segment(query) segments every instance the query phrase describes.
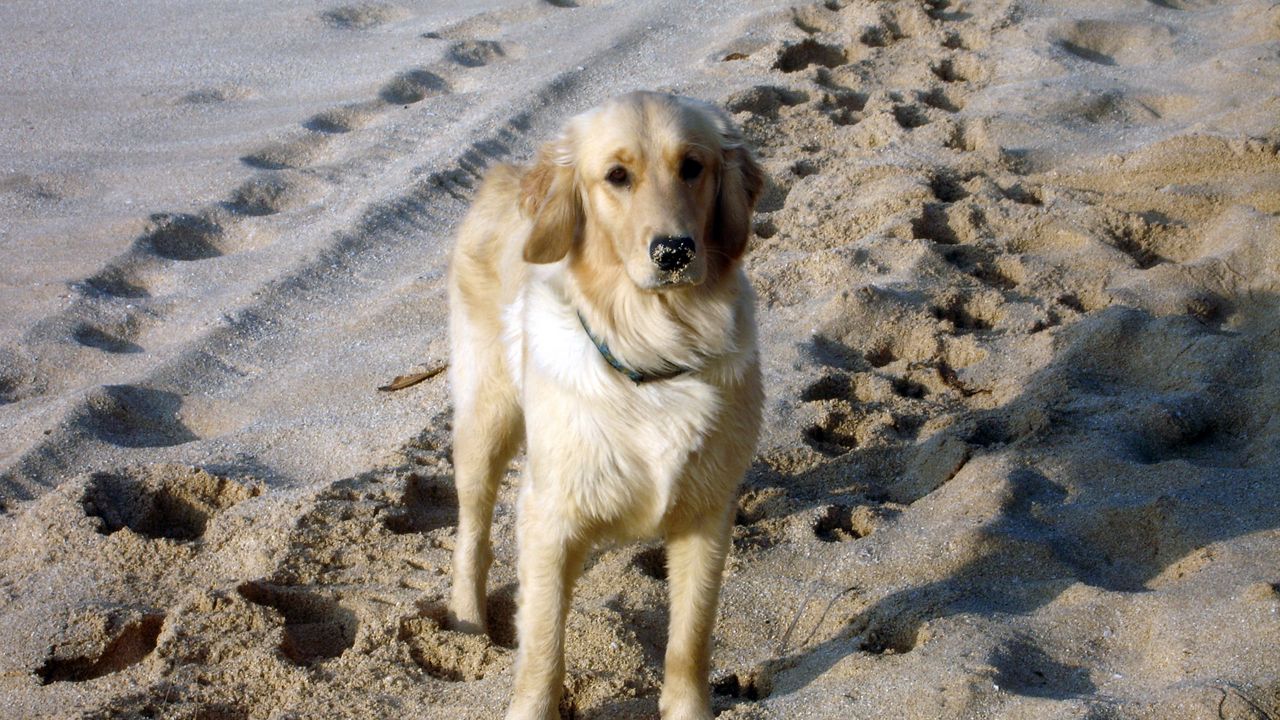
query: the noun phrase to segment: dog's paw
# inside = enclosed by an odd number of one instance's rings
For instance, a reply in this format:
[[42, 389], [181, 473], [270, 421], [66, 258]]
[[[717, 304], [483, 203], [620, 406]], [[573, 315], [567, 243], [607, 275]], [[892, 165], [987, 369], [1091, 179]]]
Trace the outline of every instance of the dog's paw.
[[713, 713], [709, 710], [704, 710], [696, 708], [682, 708], [677, 710], [662, 711], [660, 716], [662, 720], [713, 720]]
[[446, 617], [445, 627], [449, 630], [472, 634], [485, 634], [487, 630], [486, 620], [483, 612], [477, 611], [469, 611], [451, 606]]
[[708, 699], [687, 695], [678, 696], [664, 692], [659, 704], [661, 720], [712, 720], [713, 716]]
[[472, 619], [460, 618], [451, 612], [447, 619], [446, 629], [471, 634], [485, 634], [487, 631], [486, 625], [483, 618], [476, 618]]
[[504, 720], [557, 720], [561, 717], [556, 704], [548, 701], [546, 696], [536, 696], [530, 697], [518, 696], [513, 699]]

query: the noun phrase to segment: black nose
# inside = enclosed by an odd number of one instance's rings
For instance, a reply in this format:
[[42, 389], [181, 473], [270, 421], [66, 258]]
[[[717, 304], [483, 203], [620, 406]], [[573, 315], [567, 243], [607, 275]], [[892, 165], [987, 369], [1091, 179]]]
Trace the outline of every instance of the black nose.
[[652, 239], [649, 249], [650, 256], [653, 262], [664, 272], [673, 272], [684, 268], [692, 261], [695, 253], [695, 244], [691, 237], [660, 237]]

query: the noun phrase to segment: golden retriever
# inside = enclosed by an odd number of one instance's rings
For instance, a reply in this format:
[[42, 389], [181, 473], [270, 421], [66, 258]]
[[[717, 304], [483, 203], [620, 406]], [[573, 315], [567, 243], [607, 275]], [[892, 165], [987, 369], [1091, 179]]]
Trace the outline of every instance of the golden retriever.
[[543, 146], [533, 167], [496, 166], [488, 173], [460, 230], [452, 258], [449, 283], [454, 459], [460, 514], [454, 551], [450, 622], [457, 629], [483, 633], [492, 512], [500, 476], [523, 439], [528, 455], [517, 503], [518, 572], [517, 655], [509, 720], [556, 718], [564, 674], [563, 635], [573, 586], [594, 543], [662, 536], [667, 546], [670, 618], [660, 710], [666, 720], [710, 718], [709, 687], [710, 638], [730, 536], [736, 490], [756, 446], [763, 398], [755, 336], [754, 297], [739, 262], [747, 245], [751, 215], [763, 184], [763, 174], [726, 113], [706, 103], [671, 95], [638, 91], [570, 119], [560, 136]]

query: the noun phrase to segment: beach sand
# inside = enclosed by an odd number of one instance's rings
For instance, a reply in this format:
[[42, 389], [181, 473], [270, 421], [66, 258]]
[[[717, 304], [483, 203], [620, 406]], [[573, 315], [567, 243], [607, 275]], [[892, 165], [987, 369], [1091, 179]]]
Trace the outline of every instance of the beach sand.
[[[765, 436], [742, 490], [716, 634], [712, 693], [719, 718], [1253, 719], [1280, 718], [1280, 7], [1271, 1], [839, 0], [809, 4], [494, 0], [477, 4], [94, 2], [0, 4], [0, 498], [0, 715], [17, 718], [499, 718], [512, 680], [515, 462], [497, 506], [488, 638], [442, 630], [455, 516], [446, 372], [395, 393], [375, 389], [398, 375], [435, 369], [447, 361], [444, 279], [450, 239], [486, 167], [525, 160], [570, 116], [632, 88], [678, 91], [728, 107], [770, 173], [746, 267], [757, 290], [767, 395]], [[666, 622], [664, 554], [657, 542], [599, 549], [579, 584], [570, 618], [564, 718], [656, 718]]]

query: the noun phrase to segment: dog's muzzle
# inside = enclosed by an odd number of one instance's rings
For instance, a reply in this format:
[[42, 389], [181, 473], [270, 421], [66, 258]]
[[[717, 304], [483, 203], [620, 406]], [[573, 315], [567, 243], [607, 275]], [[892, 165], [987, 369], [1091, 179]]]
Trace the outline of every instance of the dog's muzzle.
[[661, 271], [669, 273], [677, 272], [687, 267], [695, 257], [695, 244], [692, 237], [664, 237], [660, 236], [653, 239], [649, 247], [650, 258]]

